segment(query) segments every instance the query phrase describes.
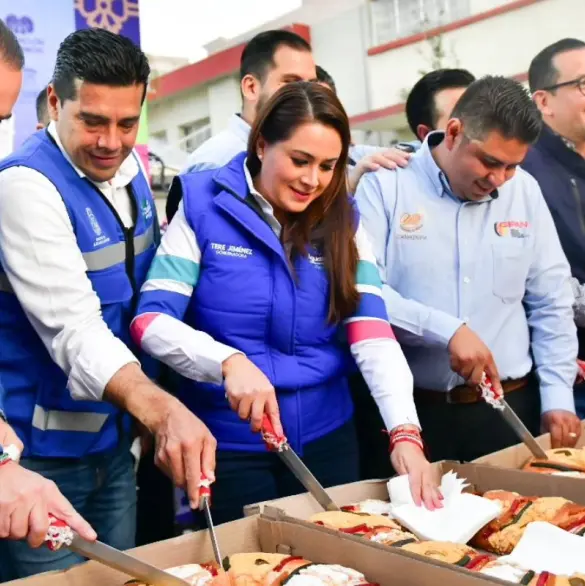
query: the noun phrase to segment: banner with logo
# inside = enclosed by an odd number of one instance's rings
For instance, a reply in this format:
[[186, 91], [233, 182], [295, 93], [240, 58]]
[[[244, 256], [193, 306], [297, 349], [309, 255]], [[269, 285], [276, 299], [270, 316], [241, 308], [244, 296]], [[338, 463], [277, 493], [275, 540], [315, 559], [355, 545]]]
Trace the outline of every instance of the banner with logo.
[[[49, 83], [54, 67], [56, 52], [62, 40], [73, 31], [88, 28], [105, 28], [115, 33], [125, 35], [140, 47], [139, 8], [139, 0], [0, 0], [0, 17], [17, 36], [25, 54], [25, 64], [23, 88], [15, 107], [13, 120], [8, 124], [4, 123], [0, 137], [0, 157], [15, 149], [36, 129], [36, 99], [40, 91]], [[141, 117], [140, 129], [137, 139], [137, 149], [148, 172], [148, 135], [146, 102]]]
[[48, 1], [30, 0], [0, 0], [0, 17], [17, 36], [25, 55], [25, 63], [23, 87], [13, 113], [13, 148], [18, 147], [35, 129], [37, 120], [35, 103], [37, 95], [49, 82], [54, 67], [56, 52], [62, 40], [76, 28], [72, 0], [52, 0]]

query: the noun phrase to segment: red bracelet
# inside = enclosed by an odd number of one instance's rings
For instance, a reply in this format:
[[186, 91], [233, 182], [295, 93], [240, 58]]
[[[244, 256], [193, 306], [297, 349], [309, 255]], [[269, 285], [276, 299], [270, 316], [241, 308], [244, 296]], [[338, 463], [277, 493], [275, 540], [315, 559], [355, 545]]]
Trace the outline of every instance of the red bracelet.
[[425, 450], [423, 441], [419, 431], [415, 429], [413, 429], [398, 427], [390, 432], [386, 431], [389, 436], [390, 443], [389, 447], [389, 451], [392, 452], [396, 444], [402, 442], [407, 441], [416, 445], [424, 452]]

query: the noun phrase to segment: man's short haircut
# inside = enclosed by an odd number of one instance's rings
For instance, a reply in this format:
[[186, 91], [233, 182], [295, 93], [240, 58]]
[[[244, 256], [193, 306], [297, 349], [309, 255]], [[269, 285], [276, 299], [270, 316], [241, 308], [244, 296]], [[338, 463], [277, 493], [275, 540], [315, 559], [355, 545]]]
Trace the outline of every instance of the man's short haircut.
[[62, 103], [68, 99], [75, 100], [77, 91], [76, 82], [80, 80], [87, 83], [117, 87], [125, 87], [135, 85], [144, 85], [144, 98], [150, 72], [150, 68], [147, 57], [131, 40], [123, 36], [115, 34], [104, 29], [95, 28], [75, 31], [66, 37], [58, 49], [52, 82], [57, 96]]
[[451, 117], [459, 119], [462, 123], [465, 135], [470, 139], [483, 140], [491, 131], [497, 131], [506, 139], [515, 139], [526, 144], [533, 144], [538, 138], [542, 125], [542, 117], [539, 110], [522, 84], [512, 79], [501, 76], [485, 76], [470, 85], [454, 107]]
[[554, 64], [555, 57], [566, 52], [585, 48], [585, 42], [572, 38], [564, 38], [546, 47], [535, 56], [531, 62], [528, 73], [530, 91], [533, 92], [551, 87], [558, 83], [559, 73]]
[[317, 82], [327, 84], [333, 92], [337, 93], [336, 86], [334, 80], [330, 74], [321, 66], [317, 65], [316, 68]]
[[0, 61], [3, 61], [11, 67], [18, 71], [23, 69], [25, 61], [23, 50], [16, 36], [1, 18], [0, 20]]
[[267, 74], [274, 65], [274, 55], [280, 47], [285, 46], [295, 50], [311, 52], [311, 47], [309, 43], [298, 35], [292, 32], [284, 30], [271, 30], [260, 33], [251, 39], [244, 48], [241, 58], [240, 75], [240, 81], [247, 75], [252, 75], [262, 82]]
[[37, 122], [44, 125], [49, 117], [48, 108], [48, 102], [47, 87], [44, 87], [37, 96], [36, 101], [36, 108]]
[[476, 78], [466, 69], [438, 69], [423, 76], [413, 87], [408, 96], [405, 107], [407, 120], [410, 128], [414, 135], [418, 136], [417, 131], [418, 125], [424, 125], [434, 130], [437, 124], [438, 114], [436, 110], [435, 98], [436, 94], [443, 90], [457, 88], [467, 88]]

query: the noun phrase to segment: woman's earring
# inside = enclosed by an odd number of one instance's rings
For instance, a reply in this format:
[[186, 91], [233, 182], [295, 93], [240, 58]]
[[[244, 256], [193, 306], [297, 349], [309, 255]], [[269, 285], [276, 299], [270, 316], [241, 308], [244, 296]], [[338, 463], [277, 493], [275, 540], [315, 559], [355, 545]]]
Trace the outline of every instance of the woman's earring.
[[258, 152], [257, 156], [260, 161], [262, 161], [263, 157], [263, 155], [259, 153]]

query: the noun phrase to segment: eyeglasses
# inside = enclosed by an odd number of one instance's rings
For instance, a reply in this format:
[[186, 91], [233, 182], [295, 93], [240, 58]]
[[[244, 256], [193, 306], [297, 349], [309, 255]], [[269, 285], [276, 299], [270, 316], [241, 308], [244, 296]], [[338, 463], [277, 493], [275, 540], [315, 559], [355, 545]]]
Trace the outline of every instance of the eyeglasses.
[[552, 91], [564, 87], [574, 86], [578, 88], [581, 93], [585, 96], [585, 75], [575, 79], [560, 83], [548, 87], [540, 88], [544, 91]]

